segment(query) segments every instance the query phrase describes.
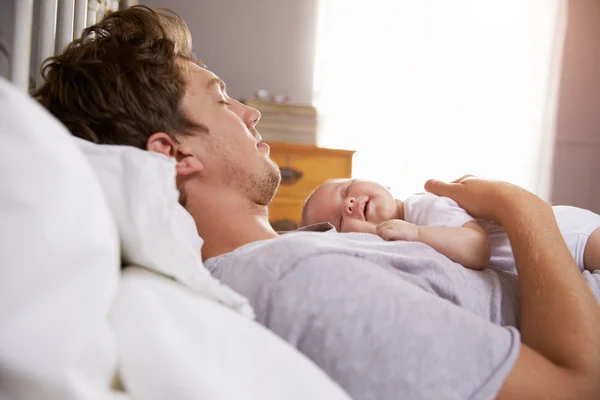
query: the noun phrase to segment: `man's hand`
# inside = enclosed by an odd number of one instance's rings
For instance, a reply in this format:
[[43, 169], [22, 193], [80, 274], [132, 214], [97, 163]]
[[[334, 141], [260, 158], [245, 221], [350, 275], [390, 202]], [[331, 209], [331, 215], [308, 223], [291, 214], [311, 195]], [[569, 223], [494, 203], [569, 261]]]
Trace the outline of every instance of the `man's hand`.
[[506, 206], [508, 202], [517, 202], [524, 207], [527, 203], [536, 202], [543, 203], [545, 202], [533, 194], [517, 186], [509, 183], [478, 178], [470, 175], [466, 175], [450, 183], [446, 183], [441, 181], [432, 179], [425, 183], [425, 190], [440, 196], [448, 197], [456, 201], [459, 205], [462, 208], [475, 218], [481, 218], [496, 222], [501, 222], [502, 217], [506, 212]]
[[532, 193], [511, 184], [466, 176], [450, 184], [437, 181], [428, 181], [425, 186], [427, 191], [453, 199], [472, 216], [500, 222], [508, 233], [518, 271], [521, 294], [521, 350], [512, 370], [505, 381], [498, 395], [498, 399], [600, 399], [600, 318], [600, 308], [569, 251], [561, 234], [550, 205]]
[[417, 241], [419, 240], [419, 229], [417, 225], [398, 219], [393, 219], [391, 220], [385, 221], [377, 225], [376, 229], [376, 233], [385, 240], [391, 241], [392, 240]]

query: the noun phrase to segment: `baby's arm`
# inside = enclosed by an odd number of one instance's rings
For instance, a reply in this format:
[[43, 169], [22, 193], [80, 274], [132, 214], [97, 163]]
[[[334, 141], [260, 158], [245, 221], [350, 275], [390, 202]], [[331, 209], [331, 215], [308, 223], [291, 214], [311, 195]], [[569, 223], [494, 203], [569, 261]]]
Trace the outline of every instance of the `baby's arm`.
[[491, 255], [491, 251], [487, 233], [474, 221], [469, 222], [461, 227], [448, 227], [418, 226], [402, 220], [390, 220], [377, 225], [377, 234], [386, 240], [397, 240], [418, 241], [428, 245], [457, 263], [472, 269], [483, 269], [488, 263]]

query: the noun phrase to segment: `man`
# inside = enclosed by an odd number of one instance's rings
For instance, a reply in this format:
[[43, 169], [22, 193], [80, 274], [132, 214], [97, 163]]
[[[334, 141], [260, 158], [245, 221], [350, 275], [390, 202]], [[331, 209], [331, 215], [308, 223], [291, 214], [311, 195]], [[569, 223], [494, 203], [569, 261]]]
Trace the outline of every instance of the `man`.
[[[41, 102], [76, 135], [96, 142], [126, 144], [169, 155], [177, 160], [177, 180], [182, 202], [194, 218], [204, 243], [202, 255], [212, 273], [250, 299], [261, 322], [312, 359], [356, 399], [427, 398], [592, 399], [600, 397], [600, 308], [565, 246], [548, 203], [513, 185], [465, 177], [452, 184], [429, 181], [426, 190], [453, 198], [472, 215], [498, 221], [507, 229], [512, 243], [521, 284], [520, 321], [506, 321], [502, 311], [506, 300], [494, 296], [508, 277], [489, 272], [466, 271], [423, 245], [411, 243], [386, 243], [369, 237], [301, 232], [280, 236], [268, 225], [268, 207], [281, 179], [276, 165], [269, 159], [269, 149], [254, 128], [261, 114], [227, 96], [224, 83], [192, 57], [189, 30], [177, 16], [137, 7], [109, 15], [45, 66], [46, 84], [36, 93]], [[509, 301], [519, 305], [519, 294], [508, 294]], [[520, 331], [501, 324], [520, 325]]]

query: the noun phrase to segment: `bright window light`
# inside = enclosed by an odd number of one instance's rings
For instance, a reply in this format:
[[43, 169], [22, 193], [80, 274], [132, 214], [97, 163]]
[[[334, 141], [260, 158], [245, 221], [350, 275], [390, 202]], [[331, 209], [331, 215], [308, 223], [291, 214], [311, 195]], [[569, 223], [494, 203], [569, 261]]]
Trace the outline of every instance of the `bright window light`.
[[376, 180], [391, 187], [395, 194], [403, 197], [422, 190], [423, 184], [428, 178], [451, 180], [468, 173], [510, 181], [547, 197], [553, 147], [555, 108], [566, 19], [566, 2], [562, 0], [453, 0], [369, 0], [321, 0], [315, 74], [315, 103], [320, 113], [319, 146], [355, 149], [354, 176]]

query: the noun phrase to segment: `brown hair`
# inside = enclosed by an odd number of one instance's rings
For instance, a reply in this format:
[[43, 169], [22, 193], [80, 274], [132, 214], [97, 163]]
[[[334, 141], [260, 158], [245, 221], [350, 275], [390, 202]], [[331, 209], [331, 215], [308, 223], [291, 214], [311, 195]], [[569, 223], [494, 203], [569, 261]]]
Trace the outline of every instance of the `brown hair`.
[[[186, 72], [189, 62], [193, 60], [190, 31], [184, 21], [176, 14], [167, 10], [155, 10], [142, 6], [135, 6], [128, 9], [107, 14], [100, 22], [85, 29], [81, 38], [75, 40], [59, 55], [45, 60], [42, 71], [45, 82], [34, 95], [49, 111], [66, 125], [73, 135], [98, 143], [130, 145], [140, 148], [145, 148], [148, 137], [155, 132], [165, 132], [175, 139], [177, 135], [187, 135], [191, 129], [203, 127], [186, 117], [182, 111], [181, 103], [186, 90]], [[202, 62], [195, 62], [203, 67]]]

